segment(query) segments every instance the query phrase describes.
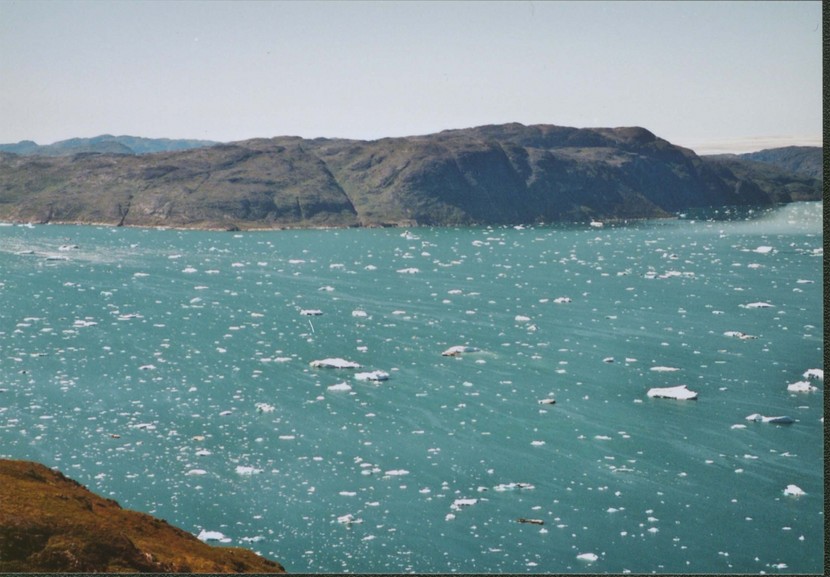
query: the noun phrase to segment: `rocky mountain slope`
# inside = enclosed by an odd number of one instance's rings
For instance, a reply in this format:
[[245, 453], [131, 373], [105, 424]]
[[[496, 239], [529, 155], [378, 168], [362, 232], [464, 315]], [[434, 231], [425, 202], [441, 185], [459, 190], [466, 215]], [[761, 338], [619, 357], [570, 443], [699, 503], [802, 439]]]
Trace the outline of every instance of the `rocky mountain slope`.
[[496, 225], [660, 217], [693, 207], [733, 205], [759, 205], [822, 198], [821, 182], [769, 165], [744, 160], [700, 157], [692, 151], [673, 145], [642, 128], [601, 128], [583, 129], [544, 125], [509, 124], [448, 131], [430, 135], [366, 141], [288, 137], [257, 139], [183, 151], [139, 155], [87, 154], [50, 158], [0, 154], [0, 220], [24, 222], [65, 222], [236, 229], [322, 226], [455, 225]]
[[225, 547], [211, 547], [191, 534], [170, 525], [166, 521], [120, 507], [116, 501], [99, 497], [69, 478], [40, 464], [24, 461], [0, 460], [0, 573], [21, 572], [105, 572], [284, 573], [281, 564], [263, 558], [245, 549]]
[[791, 146], [764, 150], [738, 155], [741, 159], [770, 164], [789, 172], [823, 181], [823, 149], [818, 147]]

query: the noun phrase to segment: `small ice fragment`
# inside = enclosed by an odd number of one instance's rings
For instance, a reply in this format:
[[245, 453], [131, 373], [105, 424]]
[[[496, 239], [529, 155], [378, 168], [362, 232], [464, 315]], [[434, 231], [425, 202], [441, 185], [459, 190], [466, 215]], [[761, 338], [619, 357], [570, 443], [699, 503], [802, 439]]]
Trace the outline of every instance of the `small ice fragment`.
[[355, 518], [352, 514], [347, 514], [337, 518], [338, 523], [350, 525], [351, 524], [358, 524], [363, 522], [363, 520], [359, 518]]
[[680, 369], [675, 367], [661, 366], [655, 366], [650, 368], [651, 371], [660, 372], [674, 372], [680, 370]]
[[139, 367], [139, 370], [155, 370], [156, 368], [156, 366], [151, 364], [146, 364], [148, 365], [143, 365]]
[[189, 476], [204, 475], [208, 472], [202, 469], [191, 469], [184, 474], [187, 476]]
[[408, 475], [410, 471], [403, 469], [399, 469], [397, 470], [390, 470], [385, 472], [385, 475], [392, 476], [399, 476]]
[[679, 385], [674, 387], [656, 388], [650, 389], [647, 393], [647, 397], [658, 398], [667, 398], [679, 400], [696, 400], [698, 395], [696, 392], [687, 389], [686, 385]]
[[514, 320], [517, 322], [528, 322], [532, 319], [531, 318], [523, 315], [516, 315]]
[[344, 382], [327, 387], [327, 390], [335, 392], [346, 392], [352, 390], [351, 386]]
[[267, 413], [274, 412], [275, 408], [274, 406], [264, 402], [259, 402], [255, 404], [256, 411], [263, 413]]
[[456, 356], [462, 353], [467, 353], [476, 352], [479, 350], [474, 347], [462, 345], [456, 345], [458, 346], [453, 346], [441, 353], [444, 356]]
[[451, 506], [451, 509], [456, 510], [460, 510], [462, 507], [471, 506], [478, 502], [478, 498], [461, 498], [455, 500]]
[[359, 380], [372, 381], [385, 381], [389, 379], [389, 374], [385, 372], [380, 370], [375, 370], [377, 371], [356, 373], [355, 378]]
[[791, 424], [795, 422], [795, 420], [788, 416], [773, 416], [775, 417], [766, 416], [756, 413], [750, 415], [746, 417], [746, 420], [750, 421], [767, 423], [782, 424]]
[[315, 360], [310, 363], [310, 366], [314, 367], [331, 368], [360, 368], [359, 364], [340, 358], [327, 358], [320, 360]]
[[757, 337], [752, 335], [747, 334], [740, 331], [728, 331], [724, 332], [725, 336], [736, 338], [743, 340], [748, 340], [757, 339]]
[[603, 362], [608, 363], [614, 363], [615, 360], [614, 357], [607, 357], [603, 359]]
[[540, 519], [528, 518], [522, 518], [524, 517], [516, 519], [520, 523], [539, 525], [544, 525], [544, 521]]
[[541, 446], [545, 444], [545, 441], [539, 440], [535, 440], [531, 442], [532, 447], [533, 446]]
[[808, 379], [812, 378], [822, 380], [824, 379], [823, 369], [813, 368], [809, 369], [803, 373], [803, 378]]
[[537, 400], [538, 404], [548, 405], [551, 405], [556, 403], [555, 399], [551, 398], [546, 398], [544, 399]]
[[262, 469], [258, 469], [254, 467], [250, 466], [246, 466], [238, 465], [235, 470], [238, 475], [248, 476], [260, 473], [262, 472]]
[[765, 254], [770, 253], [773, 249], [773, 247], [769, 246], [760, 246], [755, 249], [754, 250], [753, 252], [760, 254]]
[[360, 318], [369, 316], [367, 312], [362, 310], [355, 310], [351, 313], [353, 317], [360, 317]]
[[553, 302], [557, 304], [561, 304], [568, 303], [572, 302], [572, 299], [569, 297], [558, 297], [554, 299], [553, 298]]
[[415, 274], [420, 272], [418, 268], [412, 267], [408, 268], [405, 268], [397, 270], [396, 272], [403, 274]]
[[304, 316], [319, 316], [323, 314], [322, 310], [316, 309], [304, 309], [300, 311], [300, 314]]
[[771, 308], [775, 305], [765, 302], [754, 302], [743, 305], [739, 305], [745, 308], [749, 309], [766, 308]]
[[784, 490], [785, 495], [798, 497], [806, 494], [801, 488], [793, 484], [789, 484]]
[[599, 556], [594, 553], [582, 553], [577, 555], [577, 559], [584, 561], [591, 562], [597, 561]]

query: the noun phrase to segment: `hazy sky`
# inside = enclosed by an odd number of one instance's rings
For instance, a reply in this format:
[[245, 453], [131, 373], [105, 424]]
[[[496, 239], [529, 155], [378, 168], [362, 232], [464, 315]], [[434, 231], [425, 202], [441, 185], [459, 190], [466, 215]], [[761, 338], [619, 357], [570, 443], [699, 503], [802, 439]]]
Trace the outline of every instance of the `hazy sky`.
[[748, 151], [776, 145], [822, 143], [822, 9], [820, 1], [741, 2], [430, 1], [426, 2], [128, 1], [0, 1], [0, 143], [29, 139], [44, 144], [72, 137], [114, 134], [227, 141], [284, 135], [366, 138], [432, 133], [444, 129], [510, 122], [572, 126], [644, 126], [669, 141], [706, 153], [718, 150]]

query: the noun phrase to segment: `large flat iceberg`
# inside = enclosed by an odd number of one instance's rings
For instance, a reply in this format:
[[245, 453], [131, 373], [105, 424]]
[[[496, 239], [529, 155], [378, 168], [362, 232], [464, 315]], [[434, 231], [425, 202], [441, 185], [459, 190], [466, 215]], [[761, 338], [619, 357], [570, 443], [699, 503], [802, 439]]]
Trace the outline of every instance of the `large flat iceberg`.
[[320, 368], [360, 368], [360, 364], [340, 358], [328, 358], [320, 360], [315, 360], [310, 363], [310, 366]]
[[647, 397], [658, 398], [667, 398], [681, 400], [696, 400], [698, 396], [698, 393], [688, 389], [686, 385], [677, 385], [679, 386], [660, 388], [652, 388], [647, 393]]

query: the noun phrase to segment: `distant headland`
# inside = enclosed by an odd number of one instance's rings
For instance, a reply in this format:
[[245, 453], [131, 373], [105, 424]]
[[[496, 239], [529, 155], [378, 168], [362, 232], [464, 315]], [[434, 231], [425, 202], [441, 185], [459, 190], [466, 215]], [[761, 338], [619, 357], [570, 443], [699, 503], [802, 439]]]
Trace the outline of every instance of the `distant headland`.
[[658, 218], [692, 208], [727, 206], [762, 206], [822, 198], [822, 149], [818, 147], [789, 147], [739, 155], [698, 156], [695, 152], [672, 144], [641, 127], [580, 128], [515, 123], [444, 131], [435, 134], [368, 141], [284, 136], [225, 143], [105, 135], [42, 146], [29, 141], [0, 146], [0, 221], [24, 223], [68, 223], [237, 230], [318, 227], [434, 226], [504, 225]]

